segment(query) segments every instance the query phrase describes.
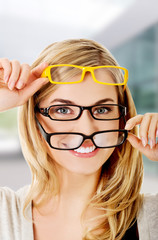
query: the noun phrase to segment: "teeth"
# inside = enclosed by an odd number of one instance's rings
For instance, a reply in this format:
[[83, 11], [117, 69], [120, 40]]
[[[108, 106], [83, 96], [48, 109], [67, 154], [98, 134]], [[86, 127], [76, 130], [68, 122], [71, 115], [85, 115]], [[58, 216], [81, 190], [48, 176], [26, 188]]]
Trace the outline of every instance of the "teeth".
[[91, 146], [93, 147], [85, 147], [87, 148], [81, 147], [77, 149], [73, 151], [75, 151], [79, 153], [89, 153], [94, 151], [95, 150], [95, 146]]

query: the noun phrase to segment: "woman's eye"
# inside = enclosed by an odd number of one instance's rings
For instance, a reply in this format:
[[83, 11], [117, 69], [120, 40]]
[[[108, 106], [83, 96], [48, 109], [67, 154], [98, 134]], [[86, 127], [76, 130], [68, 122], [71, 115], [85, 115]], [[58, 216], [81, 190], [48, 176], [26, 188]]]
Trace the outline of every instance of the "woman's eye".
[[106, 107], [107, 108], [103, 107], [99, 107], [101, 108], [96, 108], [94, 112], [94, 114], [105, 114], [109, 112], [110, 110], [111, 112], [111, 109]]
[[56, 108], [56, 113], [66, 114], [70, 114], [71, 112], [69, 108], [58, 108], [57, 110]]

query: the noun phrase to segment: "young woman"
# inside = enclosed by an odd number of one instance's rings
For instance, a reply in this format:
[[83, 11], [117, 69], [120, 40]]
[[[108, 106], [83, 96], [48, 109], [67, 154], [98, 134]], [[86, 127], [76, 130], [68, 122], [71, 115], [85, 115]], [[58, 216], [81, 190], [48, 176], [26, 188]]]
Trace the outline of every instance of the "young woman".
[[[143, 174], [142, 153], [151, 160], [158, 161], [158, 144], [155, 139], [158, 134], [158, 113], [148, 113], [144, 115], [137, 115], [132, 97], [126, 84], [127, 78], [127, 70], [119, 67], [116, 61], [107, 49], [94, 41], [83, 39], [77, 40], [68, 40], [52, 44], [45, 49], [31, 67], [27, 64], [20, 64], [17, 60], [0, 59], [0, 112], [19, 106], [19, 131], [23, 153], [32, 173], [32, 181], [30, 186], [26, 186], [15, 193], [6, 187], [0, 188], [0, 239], [7, 240], [13, 239], [18, 240], [53, 240], [80, 240], [109, 239], [113, 240], [128, 239], [155, 240], [158, 236], [158, 195], [152, 196], [144, 196], [140, 194]], [[138, 138], [137, 125], [140, 125]]]

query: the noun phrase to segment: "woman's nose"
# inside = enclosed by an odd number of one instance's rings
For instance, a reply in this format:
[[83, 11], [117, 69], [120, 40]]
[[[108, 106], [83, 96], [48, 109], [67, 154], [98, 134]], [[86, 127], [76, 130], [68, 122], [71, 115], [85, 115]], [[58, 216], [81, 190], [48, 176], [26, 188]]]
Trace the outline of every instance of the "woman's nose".
[[93, 118], [88, 110], [84, 110], [81, 115], [79, 119], [77, 121], [76, 127], [76, 131], [81, 132], [86, 135], [89, 135], [99, 130], [98, 128], [99, 126], [98, 121]]

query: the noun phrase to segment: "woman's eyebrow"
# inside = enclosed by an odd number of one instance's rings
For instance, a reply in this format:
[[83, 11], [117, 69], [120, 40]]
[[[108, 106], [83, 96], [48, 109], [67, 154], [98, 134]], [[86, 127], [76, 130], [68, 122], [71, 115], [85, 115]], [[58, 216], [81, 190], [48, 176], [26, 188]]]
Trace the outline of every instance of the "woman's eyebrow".
[[[72, 101], [65, 99], [64, 99], [59, 98], [55, 99], [49, 103], [51, 104], [55, 102], [59, 102], [67, 104], [71, 104], [76, 105], [76, 103]], [[96, 105], [108, 102], [111, 101], [109, 102], [114, 102], [114, 99], [110, 98], [107, 98], [100, 100], [93, 104]]]
[[69, 104], [76, 104], [74, 102], [69, 100], [57, 98], [58, 99], [55, 99], [49, 103], [59, 102]]
[[110, 98], [106, 98], [101, 100], [100, 100], [95, 103], [96, 104], [101, 104], [107, 102], [111, 101], [109, 102], [115, 102], [114, 99]]

